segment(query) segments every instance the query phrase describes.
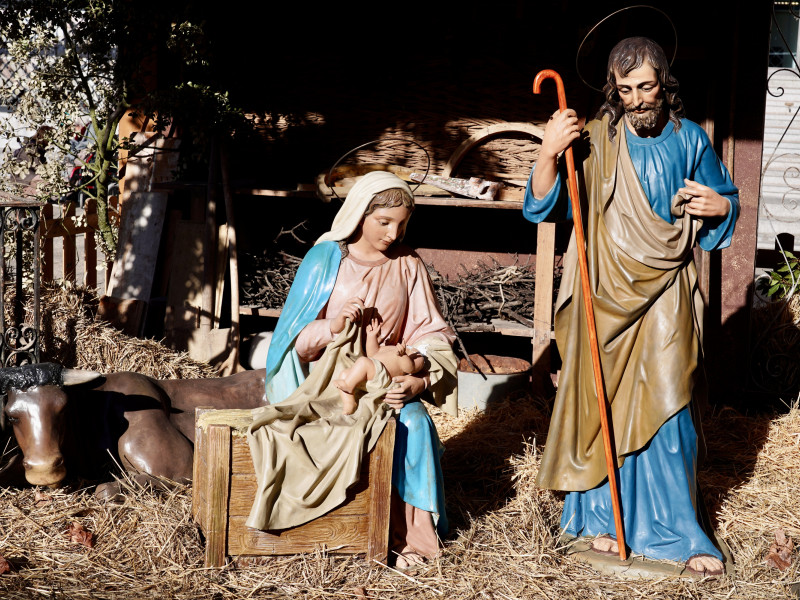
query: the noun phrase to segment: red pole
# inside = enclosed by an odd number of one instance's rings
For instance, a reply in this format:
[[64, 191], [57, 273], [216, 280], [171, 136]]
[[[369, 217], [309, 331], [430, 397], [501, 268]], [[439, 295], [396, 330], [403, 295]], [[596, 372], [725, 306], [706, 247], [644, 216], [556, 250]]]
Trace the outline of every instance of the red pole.
[[[589, 278], [584, 235], [572, 146], [565, 150], [568, 178], [568, 190], [571, 204], [585, 310], [587, 319], [588, 330], [594, 375], [610, 490], [620, 559], [624, 561], [627, 558], [620, 498], [616, 480], [616, 470], [615, 449], [612, 448], [608, 418], [608, 409], [603, 380]], [[533, 94], [539, 94], [541, 84], [545, 79], [555, 79], [560, 112], [567, 109], [566, 97], [562, 79], [555, 70], [541, 70], [536, 76], [533, 86]]]

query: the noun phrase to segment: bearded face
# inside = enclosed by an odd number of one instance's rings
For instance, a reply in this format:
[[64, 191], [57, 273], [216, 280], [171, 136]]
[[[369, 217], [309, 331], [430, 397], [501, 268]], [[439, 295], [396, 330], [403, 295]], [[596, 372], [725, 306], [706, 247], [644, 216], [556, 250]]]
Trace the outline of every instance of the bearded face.
[[651, 130], [655, 128], [662, 112], [664, 103], [663, 98], [659, 98], [653, 103], [642, 102], [639, 106], [625, 106], [625, 112], [629, 122], [634, 129], [638, 131], [643, 130]]
[[638, 135], [651, 135], [662, 122], [664, 98], [664, 94], [655, 69], [648, 62], [624, 75], [615, 72], [616, 88], [624, 108], [627, 121]]

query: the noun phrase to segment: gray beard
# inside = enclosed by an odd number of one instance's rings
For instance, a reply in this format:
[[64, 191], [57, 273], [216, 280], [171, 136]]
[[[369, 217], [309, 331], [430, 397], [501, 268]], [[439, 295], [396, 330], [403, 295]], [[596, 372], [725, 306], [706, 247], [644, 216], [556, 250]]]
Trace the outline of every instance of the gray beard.
[[[658, 122], [663, 106], [663, 99], [659, 98], [654, 104], [643, 104], [637, 107], [625, 107], [626, 116], [630, 124], [634, 130], [639, 131], [643, 130], [648, 131], [654, 129]], [[648, 111], [642, 114], [637, 114], [632, 111], [642, 108], [648, 109]]]

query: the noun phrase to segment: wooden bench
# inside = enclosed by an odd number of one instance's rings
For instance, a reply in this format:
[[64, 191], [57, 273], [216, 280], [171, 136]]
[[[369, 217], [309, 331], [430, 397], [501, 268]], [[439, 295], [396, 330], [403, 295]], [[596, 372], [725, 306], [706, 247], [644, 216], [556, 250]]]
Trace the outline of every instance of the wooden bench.
[[390, 419], [373, 450], [364, 460], [359, 481], [348, 490], [346, 501], [339, 507], [323, 516], [297, 527], [278, 531], [262, 531], [245, 526], [257, 487], [257, 482], [245, 433], [251, 410], [223, 410], [197, 409], [194, 460], [192, 510], [194, 519], [200, 526], [206, 540], [205, 566], [223, 566], [228, 556], [235, 558], [302, 553], [324, 549], [330, 552], [349, 554], [365, 554], [368, 559], [385, 560], [388, 554], [391, 477], [396, 421]]

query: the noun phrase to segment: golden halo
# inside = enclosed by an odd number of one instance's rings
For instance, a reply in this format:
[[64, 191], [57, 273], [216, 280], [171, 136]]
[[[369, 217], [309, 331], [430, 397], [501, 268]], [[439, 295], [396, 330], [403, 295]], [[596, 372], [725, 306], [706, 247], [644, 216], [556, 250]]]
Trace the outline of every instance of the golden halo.
[[634, 5], [617, 10], [599, 21], [586, 35], [579, 46], [576, 56], [576, 70], [583, 83], [595, 91], [601, 92], [606, 82], [607, 60], [611, 50], [620, 40], [635, 36], [648, 37], [660, 45], [668, 58], [671, 67], [677, 52], [677, 31], [673, 22], [664, 11], [649, 5]]

